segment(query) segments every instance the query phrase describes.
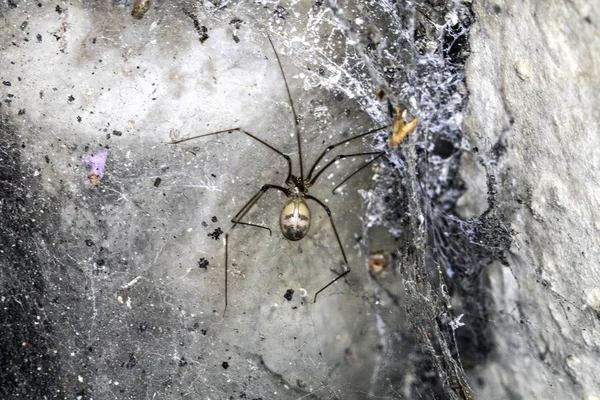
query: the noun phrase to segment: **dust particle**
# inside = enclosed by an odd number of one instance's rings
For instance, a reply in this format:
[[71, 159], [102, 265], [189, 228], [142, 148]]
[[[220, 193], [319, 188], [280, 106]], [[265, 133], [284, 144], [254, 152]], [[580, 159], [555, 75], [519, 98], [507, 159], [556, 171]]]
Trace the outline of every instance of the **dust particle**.
[[210, 262], [203, 257], [198, 261], [199, 268], [206, 269], [207, 269], [208, 266]]
[[223, 233], [222, 229], [219, 227], [218, 227], [211, 233], [207, 235], [215, 240], [219, 240], [220, 237]]
[[291, 301], [293, 297], [294, 291], [293, 289], [287, 289], [287, 290], [283, 297], [288, 301]]

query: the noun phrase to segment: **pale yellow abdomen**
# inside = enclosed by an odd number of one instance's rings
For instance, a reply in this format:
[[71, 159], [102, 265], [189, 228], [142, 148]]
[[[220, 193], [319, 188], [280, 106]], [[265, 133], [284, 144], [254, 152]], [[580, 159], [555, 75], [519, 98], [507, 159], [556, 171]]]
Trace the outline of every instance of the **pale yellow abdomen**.
[[289, 200], [283, 208], [280, 217], [280, 224], [282, 232], [287, 239], [294, 241], [302, 239], [308, 232], [311, 220], [309, 208], [303, 198], [297, 197]]

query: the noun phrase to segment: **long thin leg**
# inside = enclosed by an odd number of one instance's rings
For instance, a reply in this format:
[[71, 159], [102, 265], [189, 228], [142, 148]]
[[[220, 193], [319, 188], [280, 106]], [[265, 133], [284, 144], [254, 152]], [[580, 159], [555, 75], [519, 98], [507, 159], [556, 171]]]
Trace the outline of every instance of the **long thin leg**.
[[332, 145], [328, 146], [323, 152], [317, 159], [311, 168], [308, 175], [307, 180], [311, 180], [312, 175], [317, 165], [326, 154], [336, 147], [349, 142], [353, 140], [358, 139], [371, 134], [375, 133], [384, 129], [389, 128], [390, 125], [385, 125], [387, 126], [380, 127], [358, 135], [341, 141]]
[[[282, 67], [280, 59], [278, 54], [272, 41], [270, 36], [267, 31], [267, 36], [277, 60], [279, 68], [281, 72], [292, 111], [294, 121], [294, 125], [295, 133], [297, 140], [297, 144], [299, 156], [300, 178], [301, 185], [303, 185], [304, 181], [303, 160], [301, 144], [300, 131], [298, 125], [298, 120], [294, 105], [286, 77]], [[304, 189], [302, 186], [300, 189]]]
[[[345, 158], [362, 156], [377, 155], [377, 157], [381, 156], [384, 152], [366, 152], [349, 154], [345, 154], [339, 155], [327, 163], [324, 167], [320, 169], [318, 173], [309, 181], [309, 185], [312, 186], [318, 178], [323, 172], [337, 161]], [[361, 169], [365, 167], [363, 166]], [[372, 162], [373, 160], [369, 161]]]
[[337, 241], [339, 246], [347, 269], [329, 283], [315, 293], [314, 302], [316, 302], [317, 295], [340, 279], [349, 273], [351, 270], [348, 265], [348, 263], [346, 255], [341, 242], [336, 228], [332, 217], [330, 209], [321, 201], [313, 196], [309, 195], [306, 195], [306, 198], [310, 199], [316, 202], [322, 206], [326, 212], [328, 216], [335, 235]]
[[264, 194], [267, 190], [272, 189], [276, 189], [281, 191], [287, 195], [287, 191], [285, 188], [275, 185], [267, 184], [262, 186], [260, 190], [246, 203], [234, 218], [234, 222], [232, 226], [228, 231], [225, 236], [224, 240], [225, 248], [225, 306], [223, 314], [224, 316], [226, 311], [228, 303], [228, 246], [229, 242], [228, 238], [234, 228], [239, 224], [243, 224], [265, 228], [260, 226], [243, 223], [239, 221], [243, 218], [256, 203]]
[[217, 135], [223, 133], [228, 133], [236, 131], [240, 132], [248, 136], [262, 144], [278, 154], [285, 158], [288, 164], [288, 175], [285, 182], [287, 184], [289, 184], [292, 173], [292, 167], [291, 158], [273, 146], [269, 144], [263, 140], [240, 128], [236, 127], [231, 129], [222, 130], [210, 133], [193, 136], [177, 140], [172, 141], [166, 144], [176, 144], [191, 140], [208, 136]]
[[240, 216], [246, 213], [259, 199], [265, 192], [260, 189], [239, 211], [231, 220], [234, 225], [237, 224], [250, 226], [265, 229], [269, 231], [269, 235], [272, 236], [272, 232], [270, 228], [260, 225], [250, 223], [242, 222]]
[[380, 152], [378, 155], [366, 163], [347, 177], [340, 182], [332, 191], [332, 194], [335, 194], [335, 191], [340, 187], [347, 181], [362, 170], [368, 166], [384, 154], [386, 154], [384, 152]]

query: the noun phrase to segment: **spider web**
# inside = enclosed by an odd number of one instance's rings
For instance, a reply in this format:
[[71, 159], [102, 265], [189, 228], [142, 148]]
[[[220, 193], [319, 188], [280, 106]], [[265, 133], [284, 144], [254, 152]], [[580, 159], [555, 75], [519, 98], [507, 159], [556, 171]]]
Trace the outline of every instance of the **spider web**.
[[[7, 349], [2, 394], [56, 398], [343, 398], [472, 398], [465, 369], [484, 361], [493, 349], [487, 325], [490, 305], [481, 276], [482, 268], [495, 261], [502, 261], [512, 238], [504, 215], [496, 208], [494, 175], [488, 174], [488, 209], [478, 217], [461, 219], [454, 208], [465, 187], [458, 174], [463, 147], [462, 116], [466, 103], [463, 69], [468, 52], [467, 34], [474, 18], [468, 6], [460, 2], [412, 3], [376, 2], [182, 1], [157, 3], [139, 22], [131, 22], [129, 1], [106, 4], [58, 6], [52, 9], [23, 4], [4, 12], [3, 47], [13, 28], [24, 38], [23, 48], [11, 47], [6, 57], [29, 66], [7, 91], [18, 95], [2, 107], [4, 209], [7, 223], [2, 225], [5, 248], [17, 248], [3, 274], [2, 301], [10, 332], [2, 337]], [[353, 270], [348, 278], [324, 292], [316, 304], [311, 301], [315, 292], [342, 270], [339, 251], [326, 214], [314, 204], [311, 236], [296, 244], [282, 239], [277, 227], [283, 196], [269, 192], [248, 216], [248, 221], [270, 227], [274, 234], [241, 226], [232, 237], [228, 315], [223, 317], [223, 247], [220, 240], [232, 217], [264, 183], [282, 184], [285, 168], [282, 158], [243, 135], [229, 134], [180, 146], [165, 145], [172, 138], [242, 126], [293, 156], [296, 150], [289, 107], [277, 65], [265, 37], [267, 30], [275, 41], [299, 115], [306, 169], [327, 145], [393, 121], [390, 105], [401, 105], [419, 118], [418, 130], [398, 149], [387, 149], [385, 135], [339, 148], [335, 154], [355, 153], [371, 146], [387, 154], [372, 170], [349, 181], [337, 197], [329, 190], [360, 165], [361, 160], [342, 160], [325, 173], [312, 192], [331, 207]], [[88, 172], [81, 159], [109, 147], [108, 169], [98, 188], [83, 185]], [[391, 264], [380, 273], [368, 272], [367, 256], [380, 251], [389, 254]], [[283, 297], [289, 288], [295, 290], [290, 302]], [[385, 93], [384, 101], [376, 99], [377, 88]], [[22, 25], [24, 15], [36, 22]]]

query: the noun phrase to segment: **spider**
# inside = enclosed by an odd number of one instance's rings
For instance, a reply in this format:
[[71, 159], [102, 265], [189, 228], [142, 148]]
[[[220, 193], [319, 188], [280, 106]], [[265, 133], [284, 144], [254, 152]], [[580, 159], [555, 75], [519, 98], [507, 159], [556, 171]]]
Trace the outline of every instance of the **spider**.
[[268, 230], [271, 235], [271, 229], [264, 226], [242, 221], [243, 217], [247, 214], [266, 192], [273, 189], [282, 192], [288, 199], [284, 205], [280, 214], [280, 226], [283, 236], [290, 241], [297, 241], [303, 239], [308, 233], [311, 223], [311, 213], [306, 200], [313, 201], [324, 209], [328, 217], [344, 261], [344, 271], [315, 293], [313, 303], [319, 294], [351, 271], [348, 265], [348, 261], [330, 210], [321, 200], [309, 194], [309, 188], [313, 186], [322, 173], [337, 161], [349, 157], [375, 156], [343, 180], [332, 190], [332, 194], [349, 179], [383, 155], [383, 151], [364, 152], [338, 155], [316, 172], [318, 163], [333, 149], [348, 142], [376, 133], [390, 126], [383, 126], [341, 141], [327, 147], [320, 155], [306, 175], [303, 166], [302, 146], [297, 116], [287, 80], [281, 62], [270, 35], [267, 32], [267, 37], [276, 58], [284, 83], [293, 117], [299, 162], [299, 175], [293, 174], [291, 158], [264, 140], [259, 138], [240, 127], [231, 128], [171, 141], [170, 144], [176, 144], [204, 137], [226, 133], [239, 132], [265, 146], [285, 159], [287, 163], [287, 176], [283, 186], [272, 184], [265, 184], [250, 199], [231, 220], [232, 225], [225, 235], [224, 241], [225, 249], [225, 287], [224, 296], [225, 300], [224, 315], [227, 309], [228, 301], [228, 259], [229, 237], [234, 228], [239, 225], [244, 225]]

